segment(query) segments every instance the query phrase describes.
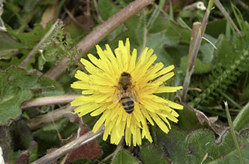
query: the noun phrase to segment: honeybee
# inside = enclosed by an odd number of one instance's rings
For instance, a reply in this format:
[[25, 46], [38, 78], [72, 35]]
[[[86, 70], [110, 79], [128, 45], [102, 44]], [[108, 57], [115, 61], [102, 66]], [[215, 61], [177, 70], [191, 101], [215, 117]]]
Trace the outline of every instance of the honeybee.
[[120, 77], [117, 88], [118, 88], [119, 91], [118, 96], [118, 100], [121, 104], [126, 112], [130, 114], [131, 113], [134, 111], [134, 102], [136, 102], [135, 99], [135, 95], [133, 89], [134, 85], [133, 87], [131, 80], [131, 75], [129, 73], [125, 72], [123, 72]]

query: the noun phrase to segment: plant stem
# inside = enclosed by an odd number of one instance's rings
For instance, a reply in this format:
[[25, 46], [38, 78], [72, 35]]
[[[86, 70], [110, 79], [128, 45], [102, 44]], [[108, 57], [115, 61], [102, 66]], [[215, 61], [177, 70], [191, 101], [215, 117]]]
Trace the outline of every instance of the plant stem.
[[63, 95], [61, 96], [56, 96], [44, 97], [32, 99], [23, 103], [21, 106], [21, 107], [23, 110], [29, 108], [41, 106], [47, 105], [60, 104], [65, 104], [70, 102], [74, 100], [75, 98], [76, 97], [80, 95]]
[[228, 21], [236, 31], [239, 35], [240, 36], [242, 36], [241, 32], [233, 21], [229, 14], [228, 14], [223, 6], [220, 2], [219, 0], [215, 0], [215, 4], [217, 7], [223, 14]]
[[32, 50], [22, 62], [20, 65], [21, 68], [25, 68], [28, 63], [33, 57], [37, 51], [45, 41], [46, 41], [56, 28], [59, 23], [61, 23], [61, 21], [59, 20], [57, 20], [46, 34], [40, 41]]
[[[102, 24], [97, 27], [96, 29], [91, 32], [77, 44], [77, 49], [83, 53], [81, 54], [84, 54], [105, 37], [116, 28], [123, 23], [132, 16], [149, 4], [155, 0], [136, 0], [127, 6], [111, 17]], [[60, 62], [52, 68], [47, 72], [46, 72], [45, 76], [49, 77], [52, 79], [57, 79], [60, 75], [64, 73], [67, 67], [67, 63], [70, 59], [65, 57], [66, 58], [63, 58], [61, 62]], [[79, 58], [76, 54], [75, 59]]]
[[91, 132], [91, 131], [85, 134], [74, 140], [63, 146], [48, 154], [33, 162], [32, 164], [38, 164], [51, 163], [51, 162], [56, 160], [61, 157], [70, 152], [93, 140], [99, 136], [104, 132], [104, 126], [102, 125], [96, 133]]
[[76, 114], [72, 112], [75, 107], [68, 106], [64, 106], [64, 107], [57, 109], [46, 114], [41, 115], [37, 117], [31, 119], [27, 121], [27, 124], [31, 130], [33, 130], [39, 128], [57, 120], [61, 118], [70, 118], [68, 119], [72, 122], [77, 122], [78, 119], [82, 119], [76, 115]]
[[231, 132], [234, 143], [238, 152], [240, 163], [240, 164], [244, 164], [243, 158], [241, 153], [239, 145], [237, 139], [235, 132], [235, 131], [232, 120], [230, 115], [228, 106], [227, 102], [224, 102], [225, 106], [226, 113], [227, 117]]
[[182, 100], [186, 100], [188, 88], [190, 83], [191, 77], [197, 56], [198, 52], [202, 37], [201, 34], [201, 24], [198, 22], [196, 22], [193, 24], [192, 33], [190, 44], [188, 58], [188, 67], [186, 73], [185, 79], [184, 80], [182, 96]]
[[[186, 73], [185, 79], [184, 80], [182, 96], [182, 100], [185, 101], [187, 97], [187, 94], [193, 70], [199, 49], [200, 47], [201, 41], [205, 31], [209, 15], [214, 2], [214, 0], [209, 0], [209, 2], [208, 7], [206, 11], [202, 22], [200, 26], [200, 24], [201, 23], [197, 22], [193, 24], [191, 40], [190, 45], [189, 52], [188, 57], [189, 55], [188, 62], [188, 67]], [[201, 28], [200, 32], [199, 29], [199, 28]]]

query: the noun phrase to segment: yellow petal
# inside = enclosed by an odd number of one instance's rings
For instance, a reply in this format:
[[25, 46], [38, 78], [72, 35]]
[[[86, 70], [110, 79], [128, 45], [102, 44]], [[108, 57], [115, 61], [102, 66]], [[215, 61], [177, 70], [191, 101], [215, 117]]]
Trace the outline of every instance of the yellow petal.
[[167, 127], [163, 121], [157, 116], [158, 115], [151, 112], [150, 113], [150, 114], [153, 119], [159, 127], [160, 129], [166, 133], [170, 132], [169, 131], [168, 127]]
[[165, 74], [171, 71], [175, 68], [174, 65], [171, 65], [167, 67], [158, 72], [158, 76]]
[[86, 70], [91, 74], [95, 74], [97, 68], [90, 62], [88, 60], [81, 58], [81, 60], [80, 60], [83, 65], [84, 65]]
[[109, 111], [107, 111], [109, 110], [105, 111], [95, 124], [92, 131], [95, 133], [97, 132], [97, 131], [100, 127], [105, 121], [106, 119], [109, 115]]
[[154, 123], [147, 111], [148, 110], [144, 108], [143, 107], [141, 111], [146, 118], [150, 123], [150, 124], [154, 126]]
[[107, 108], [103, 106], [99, 108], [94, 111], [89, 115], [93, 116], [97, 116], [104, 112], [106, 109]]
[[160, 86], [162, 87], [159, 87], [155, 93], [159, 93], [170, 92], [176, 92], [178, 90], [182, 89], [182, 86], [174, 87], [164, 86]]
[[130, 60], [128, 72], [132, 72], [135, 68], [136, 61], [137, 57], [137, 51], [135, 48], [132, 53], [131, 59]]

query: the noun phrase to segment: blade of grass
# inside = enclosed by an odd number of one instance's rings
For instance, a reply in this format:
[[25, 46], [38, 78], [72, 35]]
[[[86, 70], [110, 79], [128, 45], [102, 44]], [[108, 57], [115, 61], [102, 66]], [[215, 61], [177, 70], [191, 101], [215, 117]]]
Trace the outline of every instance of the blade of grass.
[[240, 163], [240, 164], [244, 164], [243, 158], [241, 153], [239, 145], [237, 139], [235, 132], [235, 131], [232, 120], [230, 115], [228, 106], [227, 102], [224, 102], [225, 106], [226, 113], [228, 121], [232, 136], [234, 143], [238, 152]]
[[220, 2], [219, 0], [215, 0], [215, 4], [219, 10], [220, 10], [227, 20], [232, 26], [240, 36], [242, 36], [241, 32], [233, 21], [229, 14], [228, 14], [223, 6]]
[[238, 131], [242, 129], [245, 125], [246, 124], [249, 122], [249, 116], [248, 118], [249, 114], [249, 101], [241, 110], [234, 120], [234, 122], [233, 122], [235, 130]]

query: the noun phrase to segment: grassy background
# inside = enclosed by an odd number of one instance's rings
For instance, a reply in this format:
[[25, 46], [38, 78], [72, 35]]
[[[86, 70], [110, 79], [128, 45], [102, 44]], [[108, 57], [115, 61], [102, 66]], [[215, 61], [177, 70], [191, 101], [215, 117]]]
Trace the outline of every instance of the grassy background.
[[[61, 0], [9, 0], [0, 5], [0, 140], [0, 145], [3, 150], [6, 162], [28, 163], [36, 160], [67, 143], [75, 139], [78, 129], [84, 129], [82, 135], [89, 131], [97, 120], [88, 115], [80, 119], [71, 113], [72, 109], [68, 103], [80, 92], [70, 88], [70, 84], [75, 81], [74, 74], [77, 69], [85, 69], [79, 62], [80, 57], [86, 58], [87, 53], [97, 54], [93, 44], [99, 44], [102, 48], [107, 42], [113, 49], [118, 46], [118, 41], [130, 38], [131, 48], [137, 48], [139, 53], [146, 46], [154, 49], [159, 61], [167, 65], [175, 65], [176, 76], [169, 81], [169, 85], [183, 85], [187, 70], [192, 65], [189, 61], [194, 56], [189, 56], [193, 22], [203, 23], [205, 11], [197, 8], [194, 0], [158, 0], [146, 6], [142, 2], [138, 6], [142, 7], [141, 11], [136, 10], [128, 20], [124, 20], [127, 11], [120, 15], [114, 15], [130, 4], [132, 0], [81, 0], [77, 1]], [[221, 6], [226, 10], [219, 10], [220, 6], [214, 4], [208, 17], [206, 30], [202, 32], [202, 40], [199, 46], [194, 48], [199, 49], [190, 78], [189, 86], [184, 88], [187, 92], [186, 99], [182, 99], [182, 93], [161, 95], [164, 97], [184, 104], [184, 110], [180, 112], [179, 123], [174, 124], [170, 132], [166, 135], [156, 127], [149, 127], [155, 141], [151, 144], [144, 139], [142, 146], [136, 147], [116, 146], [102, 141], [101, 137], [86, 144], [76, 151], [59, 159], [59, 163], [166, 163], [241, 163], [234, 141], [238, 141], [244, 163], [249, 163], [248, 113], [249, 89], [249, 27], [248, 23], [249, 15], [249, 7], [246, 0], [223, 1]], [[225, 111], [224, 101], [227, 101], [236, 134], [235, 140], [232, 136]], [[109, 17], [119, 23], [117, 26], [107, 21]], [[231, 21], [224, 14], [228, 15], [236, 26], [232, 26]], [[205, 0], [202, 4], [207, 7], [209, 2]], [[103, 31], [109, 27], [114, 27], [107, 32]]]

